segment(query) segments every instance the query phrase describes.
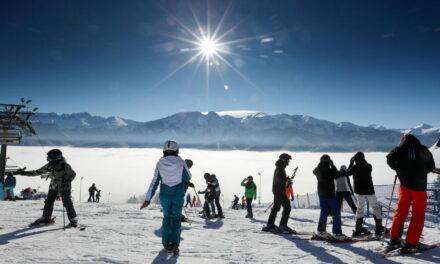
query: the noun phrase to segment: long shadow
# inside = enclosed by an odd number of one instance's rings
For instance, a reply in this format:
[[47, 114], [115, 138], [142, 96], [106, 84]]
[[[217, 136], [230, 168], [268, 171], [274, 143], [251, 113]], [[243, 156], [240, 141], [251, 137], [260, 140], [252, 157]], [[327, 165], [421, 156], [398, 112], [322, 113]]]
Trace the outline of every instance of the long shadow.
[[263, 224], [267, 223], [267, 221], [255, 219], [256, 218], [249, 218], [250, 222], [253, 223], [263, 223]]
[[374, 263], [378, 263], [397, 264], [402, 262], [398, 262], [391, 259], [387, 259], [378, 257], [377, 254], [379, 254], [379, 252], [375, 252], [370, 250], [364, 249], [360, 247], [355, 247], [350, 243], [342, 243], [338, 244], [332, 244], [333, 246], [345, 249], [345, 250], [350, 251], [367, 259]]
[[171, 257], [169, 253], [165, 250], [161, 250], [152, 262], [152, 264], [159, 264], [164, 263], [169, 264], [173, 264], [177, 263], [177, 257]]
[[14, 240], [30, 236], [37, 235], [43, 233], [56, 231], [61, 230], [64, 228], [59, 228], [40, 230], [34, 232], [26, 233], [23, 232], [33, 230], [37, 227], [27, 227], [21, 229], [0, 235], [0, 245], [4, 245], [9, 243], [12, 240]]
[[158, 237], [162, 237], [162, 225], [160, 228], [154, 231], [154, 234]]
[[295, 221], [309, 223], [316, 223], [318, 222], [308, 219], [303, 219], [292, 217], [289, 218]]
[[205, 225], [202, 227], [209, 229], [218, 229], [222, 227], [223, 225], [223, 221], [220, 219], [218, 219], [218, 220], [214, 222], [207, 219], [205, 221]]
[[282, 237], [294, 243], [298, 249], [300, 249], [305, 252], [314, 256], [320, 261], [324, 262], [325, 263], [347, 263], [340, 259], [326, 252], [326, 248], [317, 246], [312, 243], [308, 240], [299, 240], [294, 237], [290, 235], [282, 235]]

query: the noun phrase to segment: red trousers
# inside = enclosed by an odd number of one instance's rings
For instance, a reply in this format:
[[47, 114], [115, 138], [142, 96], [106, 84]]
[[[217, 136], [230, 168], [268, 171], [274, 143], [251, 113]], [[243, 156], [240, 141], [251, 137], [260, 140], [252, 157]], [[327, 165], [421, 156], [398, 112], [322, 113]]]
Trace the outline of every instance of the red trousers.
[[412, 245], [419, 245], [419, 240], [423, 230], [425, 217], [425, 213], [427, 205], [427, 195], [426, 191], [424, 192], [415, 191], [408, 189], [401, 185], [400, 184], [399, 193], [399, 198], [398, 205], [393, 218], [391, 229], [390, 233], [391, 237], [396, 238], [401, 237], [404, 223], [409, 213], [409, 209], [412, 204], [412, 214], [410, 224], [408, 229], [406, 238], [406, 242]]

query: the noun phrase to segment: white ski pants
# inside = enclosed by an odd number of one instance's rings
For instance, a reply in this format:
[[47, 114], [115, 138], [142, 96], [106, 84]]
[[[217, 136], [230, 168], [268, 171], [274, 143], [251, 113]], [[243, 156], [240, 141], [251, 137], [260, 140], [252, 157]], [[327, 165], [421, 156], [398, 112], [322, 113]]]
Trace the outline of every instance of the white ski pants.
[[357, 202], [358, 204], [356, 214], [356, 219], [364, 217], [365, 201], [367, 198], [369, 202], [369, 204], [373, 210], [373, 214], [377, 219], [381, 219], [381, 212], [377, 202], [377, 199], [375, 195], [364, 195], [356, 194]]

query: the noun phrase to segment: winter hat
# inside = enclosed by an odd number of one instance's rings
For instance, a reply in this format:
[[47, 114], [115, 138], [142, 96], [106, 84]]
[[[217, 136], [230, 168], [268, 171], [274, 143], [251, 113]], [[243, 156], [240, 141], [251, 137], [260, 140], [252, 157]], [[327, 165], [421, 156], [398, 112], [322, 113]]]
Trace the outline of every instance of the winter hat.
[[207, 180], [210, 176], [210, 174], [209, 173], [205, 173], [204, 175], [204, 179]]
[[188, 159], [185, 159], [185, 162], [188, 168], [190, 168], [194, 165], [193, 164], [192, 160]]
[[248, 176], [247, 179], [248, 181], [251, 180], [253, 181], [253, 176]]
[[331, 159], [329, 155], [325, 154], [321, 156], [320, 161], [321, 162], [327, 163], [331, 162]]
[[57, 160], [62, 158], [62, 152], [58, 149], [53, 149], [51, 150], [47, 153], [47, 155], [48, 159], [53, 160]]
[[358, 152], [354, 155], [354, 159], [356, 162], [360, 161], [365, 160], [365, 156], [363, 152]]
[[290, 155], [286, 153], [282, 153], [279, 157], [280, 160], [286, 160], [284, 161], [289, 160], [293, 159], [292, 158], [291, 155]]

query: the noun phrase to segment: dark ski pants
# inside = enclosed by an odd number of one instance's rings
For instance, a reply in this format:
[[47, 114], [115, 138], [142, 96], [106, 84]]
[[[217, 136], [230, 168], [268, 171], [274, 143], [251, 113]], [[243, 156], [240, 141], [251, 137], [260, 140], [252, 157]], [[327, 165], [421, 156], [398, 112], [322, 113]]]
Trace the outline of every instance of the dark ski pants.
[[336, 198], [319, 198], [321, 211], [320, 212], [320, 216], [318, 226], [318, 232], [323, 232], [326, 230], [320, 230], [321, 228], [325, 228], [326, 222], [327, 224], [327, 219], [328, 213], [330, 208], [332, 212], [333, 224], [332, 234], [340, 234], [342, 233], [341, 226], [341, 217], [339, 205], [337, 202]]
[[345, 199], [350, 207], [354, 214], [356, 214], [357, 209], [356, 205], [353, 200], [351, 193], [352, 192], [346, 191], [339, 191], [337, 192], [336, 193], [336, 198], [340, 208], [342, 208], [342, 204], [344, 199]]
[[91, 201], [95, 202], [95, 197], [94, 193], [89, 193], [89, 195], [88, 202], [92, 202]]
[[192, 207], [191, 201], [189, 200], [187, 200], [185, 206], [186, 207], [187, 207], [189, 203], [190, 207]]
[[396, 238], [401, 237], [404, 223], [409, 213], [409, 209], [412, 204], [412, 214], [411, 219], [407, 233], [406, 238], [406, 242], [412, 245], [418, 245], [424, 226], [425, 215], [427, 204], [427, 195], [426, 191], [424, 192], [414, 191], [405, 187], [400, 184], [399, 191], [399, 198], [398, 205], [393, 218], [390, 234], [392, 238]]
[[247, 210], [248, 215], [253, 215], [252, 208], [252, 204], [253, 198], [246, 198], [246, 202]]
[[54, 190], [50, 189], [48, 193], [48, 195], [45, 201], [45, 205], [43, 211], [43, 217], [51, 217], [53, 212], [54, 203], [58, 193], [60, 193], [62, 200], [63, 206], [65, 207], [69, 221], [77, 217], [76, 213], [74, 209], [73, 203], [71, 199], [71, 190], [64, 191], [58, 192], [58, 190]]
[[234, 202], [233, 205], [233, 209], [238, 210], [239, 209], [238, 206], [238, 202]]
[[217, 213], [220, 217], [221, 216], [223, 215], [222, 208], [220, 202], [220, 196], [221, 192], [216, 192], [215, 195], [215, 204], [217, 208]]
[[275, 195], [274, 198], [273, 206], [268, 220], [268, 224], [270, 224], [274, 225], [277, 214], [281, 207], [282, 206], [283, 208], [282, 217], [280, 221], [280, 226], [286, 226], [287, 224], [291, 209], [290, 201], [289, 200], [285, 194], [286, 193], [280, 193], [282, 194]]

